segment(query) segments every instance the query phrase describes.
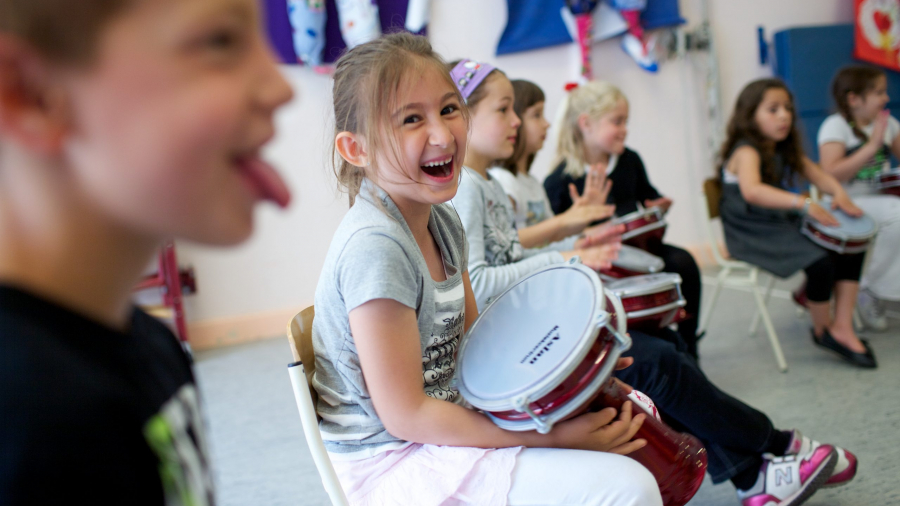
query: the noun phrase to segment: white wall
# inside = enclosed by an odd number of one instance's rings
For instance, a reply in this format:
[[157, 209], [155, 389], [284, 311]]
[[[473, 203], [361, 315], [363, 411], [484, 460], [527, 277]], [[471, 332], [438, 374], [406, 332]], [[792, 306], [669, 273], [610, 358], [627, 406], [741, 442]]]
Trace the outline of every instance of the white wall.
[[[282, 213], [268, 207], [259, 213], [257, 230], [252, 240], [239, 248], [223, 251], [182, 244], [179, 251], [182, 262], [195, 265], [200, 294], [188, 298], [187, 315], [192, 322], [205, 321], [277, 310], [298, 309], [311, 303], [322, 263], [332, 234], [347, 208], [346, 197], [338, 198], [328, 164], [330, 80], [305, 68], [285, 68], [286, 75], [297, 89], [297, 99], [278, 115], [278, 136], [266, 153], [280, 168], [295, 193], [291, 210]], [[595, 45], [593, 56], [595, 77], [614, 82], [624, 90], [632, 104], [628, 144], [642, 155], [654, 185], [676, 201], [669, 217], [668, 242], [689, 246], [701, 244], [699, 182], [712, 172], [706, 141], [703, 60], [665, 62], [657, 75], [650, 75], [638, 68], [619, 48], [616, 39]], [[546, 91], [548, 117], [552, 120], [563, 93], [562, 84], [577, 77], [579, 55], [575, 44], [495, 58], [494, 51], [506, 21], [506, 3], [499, 0], [433, 0], [432, 43], [448, 60], [463, 57], [492, 61], [511, 77], [533, 80]], [[764, 25], [769, 35], [783, 27], [851, 22], [853, 2], [846, 0], [711, 0], [711, 19], [720, 57], [723, 102], [727, 111], [744, 83], [772, 72], [758, 64], [755, 27]], [[549, 171], [556, 143], [552, 131], [544, 150], [536, 160], [534, 172], [540, 179]], [[700, 0], [681, 0], [682, 14], [693, 27], [700, 18]]]

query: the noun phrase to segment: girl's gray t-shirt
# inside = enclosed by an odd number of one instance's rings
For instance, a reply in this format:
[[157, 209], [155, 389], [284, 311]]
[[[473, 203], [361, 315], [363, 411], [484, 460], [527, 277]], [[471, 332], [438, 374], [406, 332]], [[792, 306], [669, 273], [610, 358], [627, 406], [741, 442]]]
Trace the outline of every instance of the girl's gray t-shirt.
[[441, 252], [447, 279], [439, 283], [432, 279], [424, 259], [401, 213], [387, 194], [367, 180], [354, 204], [335, 232], [317, 287], [312, 337], [316, 360], [316, 369], [312, 383], [319, 396], [317, 411], [321, 419], [319, 427], [326, 447], [332, 458], [350, 460], [366, 458], [388, 450], [400, 448], [409, 444], [387, 432], [377, 416], [363, 377], [355, 343], [350, 330], [348, 313], [355, 308], [374, 299], [392, 299], [416, 311], [422, 354], [423, 390], [431, 397], [456, 403], [462, 402], [459, 392], [451, 383], [455, 367], [455, 356], [464, 327], [465, 303], [462, 275], [467, 269], [467, 246], [463, 227], [454, 209], [448, 204], [432, 206], [429, 228]]

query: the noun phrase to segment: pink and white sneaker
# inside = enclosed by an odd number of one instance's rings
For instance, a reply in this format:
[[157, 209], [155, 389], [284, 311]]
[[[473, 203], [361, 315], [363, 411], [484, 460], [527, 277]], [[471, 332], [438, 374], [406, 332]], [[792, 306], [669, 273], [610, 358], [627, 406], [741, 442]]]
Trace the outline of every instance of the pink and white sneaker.
[[831, 445], [821, 445], [807, 453], [777, 457], [770, 454], [765, 454], [759, 478], [754, 486], [748, 490], [738, 490], [737, 495], [743, 506], [796, 506], [805, 502], [821, 487], [831, 474], [837, 461], [837, 453]]
[[[832, 445], [836, 451], [838, 458], [834, 469], [831, 475], [822, 487], [835, 487], [843, 485], [852, 480], [856, 476], [858, 462], [856, 456], [852, 453], [838, 446]], [[819, 442], [806, 437], [798, 430], [794, 428], [791, 439], [785, 454], [794, 455], [804, 454], [822, 445]]]

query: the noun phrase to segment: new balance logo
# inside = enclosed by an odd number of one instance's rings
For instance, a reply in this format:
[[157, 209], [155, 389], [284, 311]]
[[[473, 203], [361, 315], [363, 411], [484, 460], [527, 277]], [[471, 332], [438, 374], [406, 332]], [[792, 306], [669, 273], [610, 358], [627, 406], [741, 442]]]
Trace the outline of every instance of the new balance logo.
[[780, 487], [784, 484], [792, 484], [793, 480], [793, 475], [791, 467], [786, 469], [775, 469], [775, 478], [776, 486]]

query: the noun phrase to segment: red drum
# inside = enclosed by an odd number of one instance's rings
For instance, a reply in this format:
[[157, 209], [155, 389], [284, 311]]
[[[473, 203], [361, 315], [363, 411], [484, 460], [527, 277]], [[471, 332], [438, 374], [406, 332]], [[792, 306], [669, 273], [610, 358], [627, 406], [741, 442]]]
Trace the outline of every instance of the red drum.
[[600, 273], [611, 278], [624, 278], [661, 272], [664, 267], [664, 261], [657, 256], [640, 249], [627, 245], [623, 245], [619, 253], [618, 259], [612, 262], [612, 266], [608, 269], [602, 269]]
[[[631, 346], [631, 340], [625, 333], [625, 312], [617, 297], [605, 291], [597, 272], [573, 262], [542, 269], [522, 279], [490, 303], [472, 325], [459, 347], [456, 384], [465, 399], [473, 406], [485, 412], [494, 423], [505, 430], [549, 432], [554, 424], [593, 409], [611, 406], [619, 409], [628, 396], [613, 376], [618, 357]], [[694, 495], [702, 482], [707, 462], [706, 451], [695, 437], [675, 432], [650, 414], [634, 438], [647, 439], [647, 446], [629, 455], [645, 465], [657, 478], [666, 506], [682, 506]], [[604, 310], [610, 303], [619, 317], [614, 318]]]
[[878, 227], [872, 218], [866, 215], [856, 218], [850, 216], [838, 209], [830, 211], [840, 224], [835, 227], [826, 227], [808, 216], [804, 218], [802, 225], [801, 232], [818, 245], [841, 254], [851, 254], [860, 253], [867, 250], [878, 231]]
[[889, 194], [897, 196], [900, 196], [900, 167], [898, 167], [886, 172], [882, 172], [876, 176], [875, 187], [883, 194]]
[[684, 308], [686, 301], [681, 292], [681, 278], [678, 274], [670, 273], [660, 273], [613, 280], [607, 283], [606, 289], [620, 299], [626, 313], [628, 327], [639, 328], [658, 329], [686, 319], [687, 314]]
[[667, 226], [662, 209], [658, 207], [646, 208], [639, 207], [637, 211], [615, 218], [614, 223], [625, 225], [625, 231], [622, 236], [622, 243], [652, 252], [658, 252]]

